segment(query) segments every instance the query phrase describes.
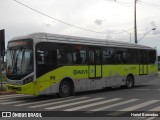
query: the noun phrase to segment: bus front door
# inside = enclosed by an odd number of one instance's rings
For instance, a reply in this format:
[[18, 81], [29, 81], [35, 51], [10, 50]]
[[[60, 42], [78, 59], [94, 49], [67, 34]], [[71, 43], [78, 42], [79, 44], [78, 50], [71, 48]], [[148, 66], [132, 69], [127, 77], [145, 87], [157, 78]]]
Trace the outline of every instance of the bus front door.
[[139, 71], [139, 75], [147, 75], [148, 74], [148, 70], [147, 59], [147, 52], [145, 51], [140, 51], [139, 55], [140, 53], [140, 58]]
[[102, 76], [102, 72], [101, 57], [101, 49], [89, 49], [89, 64], [88, 68], [89, 74], [88, 72], [89, 78], [90, 79], [95, 79], [103, 77]]

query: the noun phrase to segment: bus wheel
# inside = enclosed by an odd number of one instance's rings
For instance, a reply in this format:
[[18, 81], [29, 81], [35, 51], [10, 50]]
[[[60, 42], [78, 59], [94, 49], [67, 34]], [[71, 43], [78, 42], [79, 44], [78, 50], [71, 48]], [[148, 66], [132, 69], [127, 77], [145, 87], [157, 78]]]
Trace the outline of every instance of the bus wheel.
[[134, 87], [134, 78], [132, 76], [128, 76], [126, 80], [126, 88], [128, 88], [129, 89]]
[[71, 95], [71, 86], [69, 82], [65, 80], [60, 83], [59, 91], [59, 95], [58, 93], [59, 97], [66, 97]]

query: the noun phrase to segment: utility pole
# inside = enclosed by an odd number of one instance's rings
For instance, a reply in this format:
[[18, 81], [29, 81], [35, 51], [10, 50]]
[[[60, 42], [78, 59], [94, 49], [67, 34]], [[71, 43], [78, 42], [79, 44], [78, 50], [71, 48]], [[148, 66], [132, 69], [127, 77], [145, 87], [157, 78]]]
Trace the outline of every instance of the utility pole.
[[[2, 73], [1, 69], [2, 71], [1, 65], [2, 67], [1, 54], [1, 49], [0, 51], [0, 84], [1, 88], [0, 86], [1, 90], [0, 88], [1, 92], [3, 90], [2, 79]], [[1, 43], [0, 41], [0, 45], [1, 47]]]
[[1, 85], [0, 90], [3, 90], [2, 77], [2, 67], [1, 69], [2, 65], [2, 57], [4, 60], [3, 56], [4, 57], [3, 53], [5, 49], [5, 30], [3, 29], [4, 30], [0, 30], [0, 87]]
[[[0, 86], [1, 86], [0, 89], [2, 91], [3, 90], [3, 85], [2, 85], [2, 68], [1, 67], [2, 66], [2, 61], [1, 61], [2, 59], [1, 60], [2, 56], [1, 57], [2, 49], [0, 48]], [[1, 41], [0, 41], [0, 47], [1, 47]], [[0, 37], [1, 37], [1, 34]], [[0, 40], [1, 40], [1, 39]]]
[[137, 29], [136, 16], [136, 4], [138, 0], [135, 0], [135, 1], [134, 5], [135, 3], [134, 8], [134, 30], [135, 40], [135, 44], [137, 44]]

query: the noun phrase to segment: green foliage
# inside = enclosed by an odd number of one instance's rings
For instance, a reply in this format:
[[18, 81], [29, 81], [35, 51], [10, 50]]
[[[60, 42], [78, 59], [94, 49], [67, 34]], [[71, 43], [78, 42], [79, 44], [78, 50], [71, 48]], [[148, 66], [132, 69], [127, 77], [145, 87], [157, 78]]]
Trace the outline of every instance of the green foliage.
[[3, 72], [1, 78], [2, 78], [2, 82], [6, 82], [6, 76]]

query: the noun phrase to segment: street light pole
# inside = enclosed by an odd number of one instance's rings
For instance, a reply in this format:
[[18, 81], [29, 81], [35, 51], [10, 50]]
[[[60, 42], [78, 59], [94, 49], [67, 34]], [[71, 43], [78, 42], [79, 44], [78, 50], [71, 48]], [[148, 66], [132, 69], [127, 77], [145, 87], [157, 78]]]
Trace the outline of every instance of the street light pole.
[[137, 0], [135, 0], [135, 1], [134, 5], [135, 3], [134, 8], [134, 29], [135, 41], [136, 45], [138, 43], [137, 40], [137, 29], [136, 16], [136, 6]]
[[142, 40], [145, 36], [153, 30], [153, 31], [157, 29], [155, 28], [152, 29], [146, 33], [145, 33], [143, 37], [138, 40], [140, 41], [137, 41], [137, 43]]

